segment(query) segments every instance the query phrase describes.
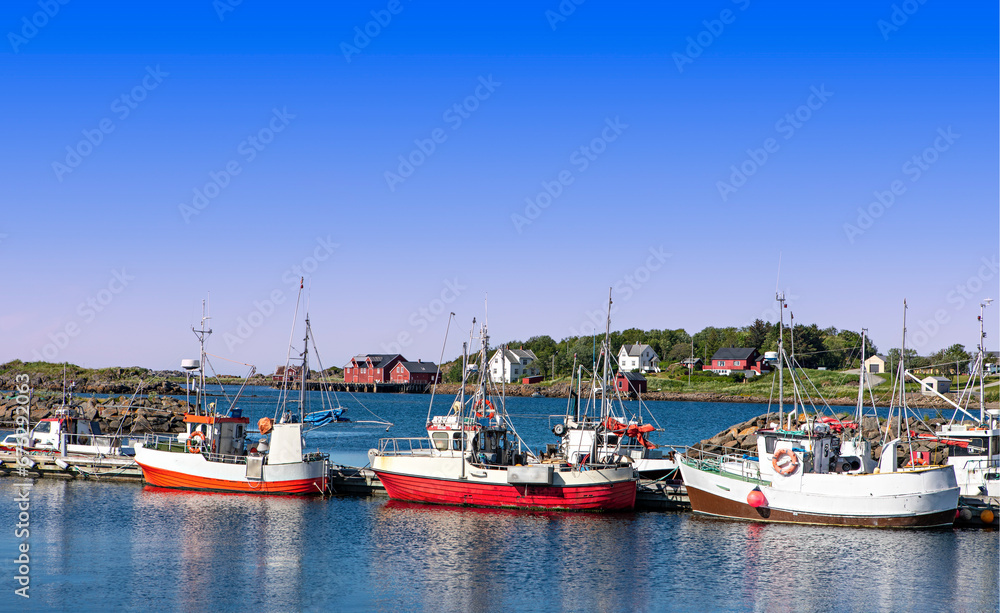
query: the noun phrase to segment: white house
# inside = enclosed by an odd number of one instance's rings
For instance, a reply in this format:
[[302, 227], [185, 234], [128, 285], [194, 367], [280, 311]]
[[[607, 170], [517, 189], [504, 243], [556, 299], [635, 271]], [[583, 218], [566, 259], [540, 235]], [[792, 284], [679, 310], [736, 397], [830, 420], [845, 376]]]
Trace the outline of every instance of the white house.
[[634, 370], [638, 370], [641, 372], [660, 372], [659, 366], [660, 360], [655, 351], [648, 344], [626, 344], [621, 347], [618, 356], [618, 363], [621, 370], [626, 372]]
[[865, 361], [865, 367], [867, 372], [873, 374], [886, 373], [887, 360], [885, 356], [880, 354], [869, 356]]
[[537, 359], [536, 355], [530, 350], [504, 348], [494, 353], [488, 362], [492, 381], [498, 381], [514, 382], [524, 377], [537, 376], [540, 372], [534, 364]]

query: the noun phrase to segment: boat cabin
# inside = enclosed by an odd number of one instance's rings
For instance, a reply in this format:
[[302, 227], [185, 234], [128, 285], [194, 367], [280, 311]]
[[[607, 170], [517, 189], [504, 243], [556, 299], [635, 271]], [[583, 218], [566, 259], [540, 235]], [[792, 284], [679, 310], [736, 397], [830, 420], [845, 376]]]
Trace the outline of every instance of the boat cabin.
[[186, 432], [178, 437], [180, 441], [186, 443], [189, 450], [200, 450], [204, 444], [210, 452], [225, 455], [246, 455], [246, 449], [245, 438], [249, 417], [243, 417], [241, 409], [232, 409], [229, 416], [224, 417], [218, 414], [203, 415], [199, 414], [185, 414], [184, 421]]
[[1000, 496], [1000, 427], [969, 426], [964, 424], [944, 424], [936, 434], [948, 445], [948, 454], [947, 463], [953, 466], [962, 495], [973, 496], [977, 495]]
[[833, 473], [869, 473], [876, 465], [870, 454], [870, 446], [851, 444], [842, 445], [840, 439], [833, 434], [829, 425], [821, 422], [809, 422], [799, 431], [771, 430], [759, 430], [757, 442], [760, 469], [765, 478], [772, 478], [777, 475], [789, 476], [800, 472], [820, 474]]

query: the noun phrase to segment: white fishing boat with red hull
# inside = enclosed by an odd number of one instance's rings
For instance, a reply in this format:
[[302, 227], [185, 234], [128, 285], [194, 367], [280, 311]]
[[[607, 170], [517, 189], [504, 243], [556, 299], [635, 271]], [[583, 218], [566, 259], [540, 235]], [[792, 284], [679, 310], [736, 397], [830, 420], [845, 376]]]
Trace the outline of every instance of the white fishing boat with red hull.
[[428, 418], [426, 438], [382, 439], [378, 449], [369, 450], [371, 465], [391, 499], [423, 503], [508, 508], [590, 511], [612, 511], [633, 509], [636, 496], [637, 478], [632, 467], [603, 463], [587, 457], [575, 464], [560, 462], [541, 462], [524, 446], [509, 420], [502, 391], [494, 404], [486, 360], [488, 336], [484, 325], [479, 363], [480, 386], [470, 399], [465, 398], [463, 385], [448, 414]]
[[135, 446], [135, 461], [142, 469], [145, 481], [152, 486], [182, 489], [263, 494], [320, 495], [327, 493], [329, 474], [328, 454], [304, 452], [302, 408], [304, 404], [305, 378], [308, 371], [308, 340], [311, 334], [307, 315], [305, 347], [302, 357], [299, 417], [280, 407], [278, 423], [267, 417], [258, 420], [259, 433], [270, 438], [261, 439], [254, 443], [247, 440], [248, 419], [235, 407], [223, 416], [204, 396], [205, 364], [204, 338], [212, 331], [204, 329], [207, 317], [203, 317], [201, 330], [194, 330], [201, 343], [201, 361], [185, 360], [186, 367], [197, 368], [199, 382], [194, 411], [184, 416], [186, 431], [176, 437], [151, 436]]

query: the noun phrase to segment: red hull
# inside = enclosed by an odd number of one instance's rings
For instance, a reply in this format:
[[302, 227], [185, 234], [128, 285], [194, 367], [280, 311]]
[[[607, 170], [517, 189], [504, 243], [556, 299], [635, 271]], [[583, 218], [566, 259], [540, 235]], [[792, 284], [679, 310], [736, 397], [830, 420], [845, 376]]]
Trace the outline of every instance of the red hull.
[[319, 495], [325, 492], [325, 479], [321, 477], [306, 479], [275, 482], [259, 482], [233, 481], [194, 476], [187, 474], [148, 466], [140, 464], [145, 481], [151, 485], [159, 487], [180, 489], [263, 494], [284, 494]]
[[606, 511], [629, 510], [634, 508], [636, 495], [636, 481], [628, 481], [571, 487], [558, 487], [535, 485], [489, 484], [422, 477], [375, 471], [390, 498], [404, 501], [450, 505], [465, 505], [502, 508], [549, 509], [589, 511]]

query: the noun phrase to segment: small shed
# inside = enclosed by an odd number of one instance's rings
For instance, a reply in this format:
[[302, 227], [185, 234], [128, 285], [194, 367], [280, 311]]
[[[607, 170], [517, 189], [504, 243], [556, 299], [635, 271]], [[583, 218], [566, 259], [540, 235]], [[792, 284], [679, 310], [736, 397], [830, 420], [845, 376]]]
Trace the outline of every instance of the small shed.
[[531, 375], [533, 376], [522, 377], [522, 384], [527, 385], [541, 383], [544, 379], [543, 375]]
[[951, 380], [947, 377], [935, 376], [929, 376], [921, 380], [922, 390], [922, 394], [929, 396], [935, 391], [941, 394], [949, 393], [950, 391]]
[[703, 362], [701, 358], [692, 358], [688, 357], [690, 358], [685, 358], [680, 362], [682, 366], [689, 370], [701, 370], [703, 366]]
[[618, 391], [622, 393], [633, 394], [645, 393], [647, 390], [647, 381], [643, 374], [627, 372], [619, 372], [615, 379], [615, 384]]
[[865, 360], [865, 365], [867, 372], [874, 374], [885, 373], [887, 361], [884, 355], [877, 354], [869, 357]]

